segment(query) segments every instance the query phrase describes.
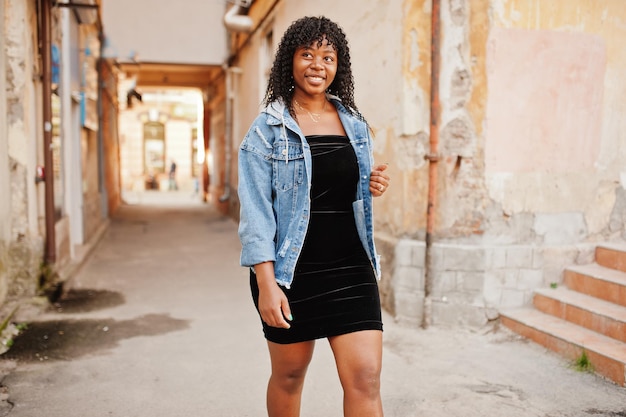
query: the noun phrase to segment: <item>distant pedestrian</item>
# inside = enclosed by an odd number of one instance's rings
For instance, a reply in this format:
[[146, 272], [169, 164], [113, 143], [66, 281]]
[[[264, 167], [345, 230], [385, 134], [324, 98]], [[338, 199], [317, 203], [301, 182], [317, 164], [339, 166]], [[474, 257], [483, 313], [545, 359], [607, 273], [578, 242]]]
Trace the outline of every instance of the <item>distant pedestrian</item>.
[[174, 160], [171, 160], [171, 162], [169, 170], [169, 190], [178, 190], [178, 187], [176, 179], [176, 175], [177, 165]]
[[325, 17], [305, 17], [292, 23], [281, 39], [270, 75], [263, 109], [242, 141], [239, 152], [239, 197], [241, 206], [239, 232], [242, 245], [241, 265], [251, 267], [250, 282], [253, 299], [260, 316], [271, 359], [271, 374], [267, 390], [267, 408], [269, 417], [294, 417], [300, 415], [301, 396], [306, 372], [312, 357], [315, 339], [327, 338], [332, 349], [344, 394], [344, 416], [383, 417], [380, 393], [380, 377], [382, 362], [382, 319], [377, 279], [380, 269], [373, 238], [372, 196], [382, 196], [389, 184], [389, 178], [384, 172], [386, 165], [372, 166], [373, 146], [368, 125], [354, 103], [353, 82], [348, 44], [343, 29]]

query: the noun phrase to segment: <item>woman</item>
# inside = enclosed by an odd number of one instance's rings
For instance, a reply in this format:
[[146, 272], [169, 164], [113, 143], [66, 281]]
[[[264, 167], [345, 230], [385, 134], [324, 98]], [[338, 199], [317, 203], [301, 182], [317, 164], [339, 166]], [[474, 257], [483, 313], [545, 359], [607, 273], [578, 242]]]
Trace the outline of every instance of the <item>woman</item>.
[[382, 325], [377, 280], [380, 270], [373, 239], [372, 196], [381, 196], [388, 188], [389, 178], [384, 172], [386, 165], [372, 166], [372, 144], [367, 123], [357, 110], [353, 97], [353, 82], [348, 44], [344, 32], [337, 24], [324, 17], [305, 17], [294, 22], [286, 31], [280, 43], [269, 79], [263, 110], [253, 123], [241, 144], [239, 152], [239, 194], [241, 206], [239, 233], [242, 244], [241, 265], [251, 267], [250, 282], [253, 298], [260, 315], [269, 350], [272, 371], [267, 390], [267, 407], [269, 417], [298, 416], [305, 374], [311, 359], [316, 339], [327, 338], [333, 351], [339, 376], [344, 392], [344, 416], [378, 417], [383, 415], [379, 387], [382, 357]]

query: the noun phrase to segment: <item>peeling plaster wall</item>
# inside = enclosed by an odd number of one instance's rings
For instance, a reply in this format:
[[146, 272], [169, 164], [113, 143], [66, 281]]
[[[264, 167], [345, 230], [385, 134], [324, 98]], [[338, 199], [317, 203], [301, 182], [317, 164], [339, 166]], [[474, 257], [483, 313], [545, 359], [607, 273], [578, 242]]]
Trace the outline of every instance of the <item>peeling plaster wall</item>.
[[[400, 320], [418, 324], [422, 313], [424, 294], [424, 251], [415, 251], [413, 247], [423, 242], [425, 237], [428, 183], [428, 165], [424, 156], [429, 153], [430, 120], [431, 0], [410, 1], [406, 0], [394, 6], [403, 12], [399, 24], [400, 48], [388, 50], [389, 59], [399, 59], [399, 84], [386, 82], [397, 77], [389, 76], [382, 78], [388, 80], [380, 83], [384, 90], [396, 95], [394, 116], [383, 123], [388, 138], [382, 151], [382, 159], [391, 163], [388, 171], [392, 179], [391, 185], [384, 198], [375, 200], [376, 240], [377, 248], [381, 255], [383, 272], [380, 287], [383, 306]], [[375, 97], [371, 97], [372, 102], [376, 102]]]
[[[7, 128], [6, 105], [6, 73], [5, 66], [3, 63], [0, 67], [0, 304], [3, 304], [8, 292], [8, 252], [7, 248], [10, 241], [11, 232], [10, 234], [11, 225], [10, 196], [9, 165], [7, 136], [8, 132]], [[5, 2], [0, 2], [0, 47], [0, 62], [6, 62], [5, 29]]]
[[[517, 57], [523, 58], [526, 53], [533, 75], [540, 71], [542, 76], [529, 80], [528, 73], [521, 73], [514, 89], [532, 88], [532, 95], [526, 99], [534, 98], [537, 105], [534, 110], [527, 104], [519, 109], [519, 113], [532, 128], [512, 133], [511, 141], [520, 140], [520, 133], [525, 135], [529, 149], [517, 148], [519, 160], [508, 169], [503, 169], [505, 148], [500, 147], [501, 130], [497, 124], [504, 119], [491, 121], [488, 114], [487, 148], [492, 150], [488, 155], [487, 180], [490, 194], [509, 216], [526, 211], [549, 214], [569, 212], [578, 214], [582, 240], [593, 241], [626, 237], [624, 225], [610, 220], [616, 207], [625, 203], [618, 200], [623, 193], [626, 155], [626, 102], [624, 98], [626, 91], [626, 49], [622, 46], [626, 35], [626, 8], [620, 0], [607, 0], [590, 3], [583, 0], [557, 1], [545, 5], [537, 1], [499, 1], [492, 1], [493, 32], [490, 41], [490, 79], [497, 83], [505, 79], [508, 72], [499, 61], [498, 50], [512, 44], [520, 47]], [[502, 100], [490, 92], [490, 103], [501, 104]]]
[[[626, 8], [621, 0], [588, 1], [494, 0], [442, 0], [441, 115], [438, 203], [433, 254], [434, 263], [433, 318], [436, 323], [480, 324], [497, 316], [497, 309], [529, 304], [534, 289], [560, 280], [565, 265], [592, 262], [595, 242], [626, 238], [625, 186], [626, 120], [626, 49], [622, 47], [626, 34]], [[393, 283], [397, 319], [419, 324], [422, 315], [424, 240], [404, 228], [405, 237], [396, 244]], [[429, 11], [414, 3], [417, 23]], [[408, 23], [404, 31], [415, 31]], [[420, 187], [410, 187], [413, 193]]]
[[[440, 177], [439, 188], [440, 206], [437, 229], [440, 237], [456, 237], [460, 235], [471, 235], [482, 222], [486, 194], [483, 183], [483, 166], [475, 124], [469, 111], [473, 83], [473, 73], [478, 69], [472, 68], [472, 46], [469, 41], [470, 31], [481, 30], [470, 25], [471, 2], [459, 0], [442, 1], [442, 25], [443, 29], [440, 83], [441, 106], [440, 151], [443, 158], [440, 168]], [[475, 2], [472, 7], [478, 7]]]
[[399, 111], [398, 118], [399, 123], [388, 123], [388, 133], [393, 140], [388, 141], [384, 158], [390, 162], [389, 172], [392, 177], [393, 182], [385, 198], [377, 200], [377, 221], [389, 229], [390, 234], [423, 239], [426, 222], [426, 208], [428, 184], [428, 165], [424, 157], [429, 151], [430, 119], [430, 40], [431, 0], [407, 1], [402, 2], [403, 17], [400, 23], [401, 48], [396, 53], [401, 63], [400, 74], [401, 84], [397, 86], [399, 95], [398, 102], [395, 106]]
[[8, 175], [2, 177], [8, 179], [8, 184], [3, 185], [10, 207], [2, 209], [2, 240], [4, 248], [0, 253], [1, 258], [6, 267], [0, 269], [6, 271], [6, 294], [9, 299], [34, 294], [39, 276], [39, 267], [43, 257], [43, 243], [38, 224], [37, 190], [33, 180], [38, 146], [37, 110], [39, 103], [36, 97], [36, 85], [34, 81], [38, 70], [36, 60], [36, 14], [34, 2], [25, 2], [21, 0], [6, 0], [4, 4], [4, 28], [2, 50], [4, 66], [3, 70], [6, 95], [6, 118], [0, 140], [6, 140], [6, 154], [8, 158]]
[[[624, 202], [624, 167], [626, 163], [626, 100], [626, 49], [622, 46], [626, 35], [626, 8], [620, 0], [607, 0], [590, 3], [583, 0], [544, 2], [539, 1], [493, 0], [490, 5], [491, 28], [487, 54], [487, 75], [489, 82], [487, 101], [485, 145], [485, 174], [492, 214], [485, 228], [485, 240], [541, 248], [543, 279], [535, 287], [560, 281], [563, 265], [591, 262], [593, 243], [626, 238]], [[503, 305], [530, 301], [527, 292], [514, 294], [512, 286], [501, 280], [495, 285], [502, 290], [499, 298], [494, 290], [486, 301]], [[515, 285], [533, 288], [529, 282], [518, 278]], [[505, 290], [511, 295], [503, 301]]]

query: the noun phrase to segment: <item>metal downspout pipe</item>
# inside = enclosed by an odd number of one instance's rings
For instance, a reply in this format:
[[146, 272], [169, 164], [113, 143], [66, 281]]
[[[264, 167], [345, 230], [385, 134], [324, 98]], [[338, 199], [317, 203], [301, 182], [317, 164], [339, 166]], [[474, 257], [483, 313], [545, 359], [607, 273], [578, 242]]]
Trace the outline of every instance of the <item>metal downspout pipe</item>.
[[[231, 182], [232, 168], [232, 158], [234, 138], [234, 104], [236, 88], [235, 74], [241, 74], [242, 70], [236, 67], [230, 66], [232, 59], [232, 53], [231, 51], [228, 64], [224, 66], [226, 77], [225, 81], [226, 85], [225, 122], [225, 175], [224, 192], [219, 198], [219, 203], [224, 203], [230, 199], [232, 190]], [[235, 4], [224, 16], [224, 24], [228, 31], [249, 33], [252, 31], [253, 23], [252, 19], [246, 15], [242, 15], [244, 7], [239, 4]], [[229, 48], [232, 49], [232, 47], [229, 42]]]
[[431, 81], [430, 104], [430, 147], [429, 154], [424, 157], [429, 161], [428, 174], [428, 186], [427, 209], [425, 247], [424, 294], [424, 300], [422, 320], [422, 327], [426, 329], [432, 323], [432, 292], [434, 280], [433, 271], [432, 251], [433, 235], [437, 202], [438, 163], [440, 158], [438, 153], [440, 118], [441, 109], [439, 92], [441, 39], [440, 0], [432, 0], [431, 31]]
[[42, 70], [42, 100], [43, 132], [43, 152], [45, 171], [45, 260], [46, 264], [54, 264], [56, 260], [55, 213], [54, 202], [54, 176], [52, 146], [52, 111], [51, 96], [52, 92], [51, 81], [51, 0], [39, 0], [39, 8], [41, 15], [41, 48]]

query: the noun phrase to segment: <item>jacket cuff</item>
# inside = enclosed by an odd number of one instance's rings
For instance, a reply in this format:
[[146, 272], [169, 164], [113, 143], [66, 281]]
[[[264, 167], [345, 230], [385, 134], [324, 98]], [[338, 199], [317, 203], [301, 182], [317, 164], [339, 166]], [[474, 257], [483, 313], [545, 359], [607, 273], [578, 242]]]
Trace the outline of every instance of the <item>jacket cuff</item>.
[[273, 242], [256, 242], [243, 245], [241, 255], [240, 262], [241, 266], [246, 266], [250, 267], [260, 263], [270, 261], [275, 262], [275, 246]]

